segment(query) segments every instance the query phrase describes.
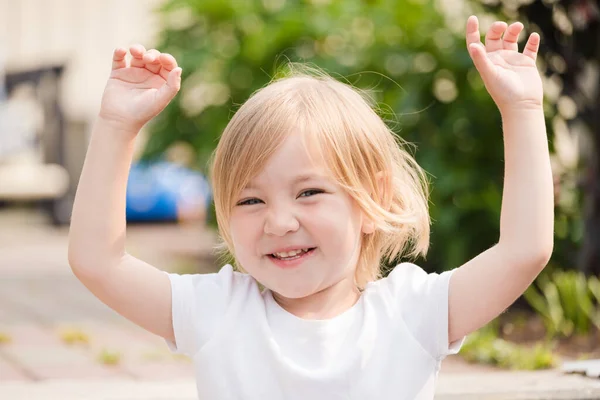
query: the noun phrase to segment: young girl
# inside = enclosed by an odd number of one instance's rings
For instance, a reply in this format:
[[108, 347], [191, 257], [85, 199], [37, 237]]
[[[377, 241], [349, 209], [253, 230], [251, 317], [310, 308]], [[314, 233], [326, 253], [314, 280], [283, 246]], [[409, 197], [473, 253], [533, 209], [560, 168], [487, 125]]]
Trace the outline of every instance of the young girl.
[[494, 22], [481, 44], [477, 18], [469, 17], [466, 28], [467, 46], [476, 67], [502, 115], [506, 163], [499, 243], [462, 266], [441, 274], [429, 274], [411, 263], [401, 263], [385, 279], [379, 279], [380, 260], [426, 253], [429, 237], [427, 190], [422, 169], [396, 142], [391, 131], [355, 90], [326, 76], [297, 75], [276, 81], [256, 93], [239, 109], [223, 133], [215, 153], [212, 176], [219, 229], [225, 247], [234, 257], [238, 271], [228, 264], [217, 273], [202, 275], [167, 274], [125, 253], [125, 191], [135, 137], [141, 127], [164, 108], [180, 89], [181, 70], [172, 56], [138, 46], [131, 47], [131, 65], [125, 64], [126, 49], [117, 49], [84, 166], [73, 211], [68, 255], [73, 272], [99, 299], [130, 320], [167, 340], [171, 348], [194, 359], [199, 397], [207, 399], [431, 399], [442, 359], [460, 349], [463, 338], [503, 312], [531, 283], [549, 260], [553, 245], [553, 198], [551, 172], [542, 103], [542, 86], [535, 62], [540, 39], [534, 32], [520, 54], [516, 40], [524, 25]]

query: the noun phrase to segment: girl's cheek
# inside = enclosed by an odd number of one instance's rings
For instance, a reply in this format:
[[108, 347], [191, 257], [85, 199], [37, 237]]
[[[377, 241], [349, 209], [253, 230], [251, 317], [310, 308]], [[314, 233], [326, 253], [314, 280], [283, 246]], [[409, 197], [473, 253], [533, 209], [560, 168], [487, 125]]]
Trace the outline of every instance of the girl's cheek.
[[262, 213], [255, 213], [249, 214], [244, 216], [243, 220], [239, 221], [241, 222], [240, 229], [242, 229], [250, 236], [254, 236], [262, 234], [263, 230], [264, 230], [265, 220]]

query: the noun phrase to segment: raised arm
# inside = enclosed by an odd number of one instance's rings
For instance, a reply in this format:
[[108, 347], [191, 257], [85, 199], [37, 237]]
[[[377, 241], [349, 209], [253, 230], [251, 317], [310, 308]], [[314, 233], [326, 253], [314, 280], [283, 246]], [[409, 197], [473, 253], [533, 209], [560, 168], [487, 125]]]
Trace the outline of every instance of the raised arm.
[[168, 277], [157, 269], [127, 254], [125, 250], [126, 225], [125, 212], [126, 186], [132, 159], [135, 138], [142, 126], [163, 109], [179, 90], [181, 70], [172, 56], [159, 53], [155, 50], [147, 51], [138, 44], [130, 49], [132, 56], [131, 66], [126, 65], [126, 49], [116, 49], [113, 55], [112, 71], [103, 95], [100, 113], [94, 125], [74, 203], [69, 234], [68, 259], [74, 274], [96, 297], [123, 316], [144, 328], [169, 340], [173, 340], [173, 331], [171, 319], [171, 291]]
[[475, 65], [481, 76], [488, 91], [498, 106], [502, 117], [505, 153], [505, 169], [499, 240], [497, 244], [457, 269], [451, 278], [449, 292], [449, 341], [454, 341], [478, 329], [500, 314], [520, 296], [547, 264], [553, 250], [553, 183], [542, 103], [543, 98], [542, 83], [535, 63], [540, 39], [535, 33], [530, 36], [522, 53], [518, 52], [517, 38], [523, 27], [521, 23], [515, 23], [507, 27], [505, 22], [495, 22], [487, 33], [485, 46], [481, 43], [477, 19], [471, 16], [467, 23], [467, 45]]

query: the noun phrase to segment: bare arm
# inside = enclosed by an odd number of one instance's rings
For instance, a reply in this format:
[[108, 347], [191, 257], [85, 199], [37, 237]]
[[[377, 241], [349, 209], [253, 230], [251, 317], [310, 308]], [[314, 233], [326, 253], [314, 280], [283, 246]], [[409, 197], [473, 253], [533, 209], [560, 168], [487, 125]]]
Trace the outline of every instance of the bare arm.
[[550, 166], [543, 114], [541, 110], [524, 110], [503, 116], [505, 136], [505, 176], [502, 206], [500, 238], [498, 244], [481, 254], [458, 269], [452, 277], [450, 291], [450, 324], [449, 329], [451, 341], [456, 340], [486, 324], [502, 312], [520, 296], [545, 266], [552, 252], [553, 214], [553, 199]]
[[[541, 82], [534, 63], [540, 37], [531, 36], [523, 55], [514, 50], [519, 29], [516, 24], [504, 34], [504, 45], [498, 33], [491, 30], [486, 41], [487, 52], [494, 51], [494, 46], [499, 44], [502, 57], [492, 61], [506, 70], [514, 67], [515, 75], [506, 74], [504, 80], [489, 73], [490, 64], [486, 65], [483, 59], [474, 55], [474, 60], [490, 93], [499, 106], [502, 116], [505, 152], [505, 169], [499, 240], [497, 244], [462, 266], [453, 274], [450, 284], [449, 307], [449, 341], [454, 341], [486, 324], [501, 313], [522, 294], [548, 262], [553, 249], [553, 184], [545, 124], [542, 106]], [[474, 34], [473, 25], [468, 25], [467, 32]], [[479, 41], [478, 37], [471, 36], [471, 42]], [[522, 101], [513, 101], [517, 96], [522, 96]], [[498, 31], [503, 31], [502, 27], [497, 25]], [[510, 58], [516, 54], [523, 57]]]
[[[164, 63], [147, 63], [143, 57], [148, 53], [140, 46], [132, 47], [132, 68], [125, 65], [125, 49], [116, 50], [113, 60], [113, 70], [104, 94], [101, 111], [93, 129], [74, 203], [69, 236], [68, 258], [73, 272], [88, 289], [103, 302], [123, 316], [144, 328], [169, 340], [174, 338], [171, 317], [171, 293], [169, 279], [165, 274], [152, 266], [127, 254], [125, 250], [126, 227], [125, 206], [127, 180], [132, 160], [135, 137], [145, 122], [162, 110], [179, 89], [179, 76], [173, 70], [177, 65], [173, 57], [163, 55]], [[159, 58], [146, 55], [146, 60], [154, 60]], [[149, 95], [145, 99], [141, 92]]]

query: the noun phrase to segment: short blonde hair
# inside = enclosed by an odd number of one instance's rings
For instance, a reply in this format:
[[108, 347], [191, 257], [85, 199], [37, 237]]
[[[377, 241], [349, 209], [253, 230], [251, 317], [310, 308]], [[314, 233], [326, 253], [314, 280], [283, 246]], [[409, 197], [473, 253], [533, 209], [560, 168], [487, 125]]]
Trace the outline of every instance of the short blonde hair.
[[305, 145], [309, 145], [313, 158], [325, 161], [337, 183], [342, 186], [376, 227], [373, 233], [363, 235], [359, 258], [355, 274], [355, 283], [361, 288], [381, 276], [381, 262], [386, 260], [391, 262], [403, 256], [413, 257], [426, 254], [429, 245], [430, 221], [428, 210], [428, 185], [425, 173], [405, 148], [406, 143], [396, 135], [375, 112], [375, 102], [365, 93], [334, 79], [320, 70], [302, 65], [290, 64], [288, 74], [273, 80], [270, 84], [254, 93], [237, 111], [225, 129], [214, 153], [211, 171], [217, 221], [222, 242], [220, 248], [223, 254], [231, 256], [237, 269], [244, 270], [235, 260], [235, 253], [229, 229], [229, 220], [238, 195], [251, 179], [257, 175], [291, 132], [302, 132]]

